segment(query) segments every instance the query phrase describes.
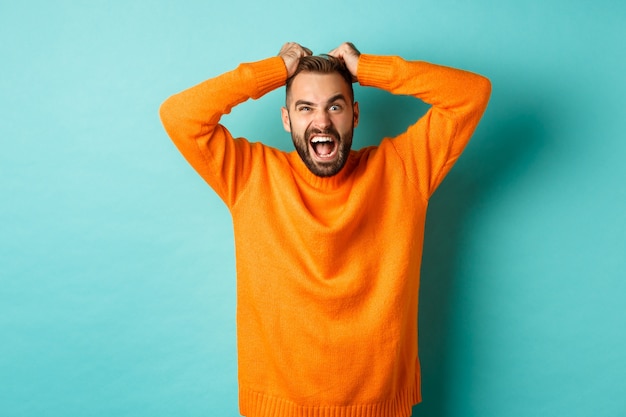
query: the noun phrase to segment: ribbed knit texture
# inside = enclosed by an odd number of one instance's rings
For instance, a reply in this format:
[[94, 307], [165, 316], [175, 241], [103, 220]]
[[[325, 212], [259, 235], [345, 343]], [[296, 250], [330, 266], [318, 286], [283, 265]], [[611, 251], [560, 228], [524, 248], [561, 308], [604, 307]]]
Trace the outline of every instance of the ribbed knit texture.
[[380, 145], [352, 152], [344, 169], [334, 177], [320, 178], [310, 173], [295, 151], [287, 153], [243, 139], [234, 139], [218, 120], [234, 106], [250, 98], [257, 98], [285, 84], [286, 70], [280, 57], [246, 64], [167, 99], [160, 112], [166, 130], [187, 160], [227, 204], [233, 219], [236, 248], [237, 278], [237, 326], [241, 414], [252, 417], [409, 417], [412, 405], [421, 400], [417, 336], [419, 278], [425, 217], [429, 197], [458, 158], [474, 130], [489, 100], [490, 82], [472, 73], [421, 62], [409, 62], [397, 57], [361, 55], [357, 77], [362, 85], [379, 87], [395, 94], [410, 94], [434, 105], [418, 122], [398, 137], [383, 139]]

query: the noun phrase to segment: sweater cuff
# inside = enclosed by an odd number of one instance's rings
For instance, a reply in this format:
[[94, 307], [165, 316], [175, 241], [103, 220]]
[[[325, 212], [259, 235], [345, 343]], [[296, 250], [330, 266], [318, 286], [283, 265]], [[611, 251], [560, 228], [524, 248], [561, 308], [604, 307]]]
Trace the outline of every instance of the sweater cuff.
[[392, 75], [393, 62], [396, 57], [390, 56], [382, 56], [365, 54], [361, 54], [359, 59], [357, 77], [360, 85], [365, 86], [376, 87], [384, 89], [389, 89], [393, 78]]
[[284, 85], [287, 77], [287, 71], [282, 58], [276, 56], [255, 62], [242, 64], [242, 67], [246, 68], [251, 76], [255, 80], [256, 86], [254, 94], [250, 96], [254, 99], [257, 99], [270, 92]]

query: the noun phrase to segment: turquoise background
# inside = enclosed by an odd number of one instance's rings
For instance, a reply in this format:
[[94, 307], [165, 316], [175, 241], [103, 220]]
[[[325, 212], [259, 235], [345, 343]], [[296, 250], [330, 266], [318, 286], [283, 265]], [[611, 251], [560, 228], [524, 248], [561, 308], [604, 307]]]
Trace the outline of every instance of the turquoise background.
[[[171, 94], [248, 61], [274, 56], [285, 41], [298, 41], [320, 54], [349, 39], [363, 52], [400, 55], [468, 69], [488, 76], [494, 85], [491, 103], [466, 153], [432, 199], [427, 226], [421, 298], [420, 331], [424, 402], [414, 408], [414, 416], [457, 417], [626, 416], [626, 168], [623, 161], [626, 154], [626, 3], [622, 1], [473, 0], [268, 2], [232, 0], [224, 2], [194, 1], [34, 1], [0, 2], [0, 416], [238, 416], [236, 384], [234, 253], [230, 217], [223, 204], [183, 160], [165, 134], [158, 118], [158, 106]], [[426, 108], [412, 99], [357, 87], [363, 115], [355, 137], [357, 148], [401, 131]], [[224, 120], [234, 133], [290, 150], [292, 145], [278, 118], [284, 92], [279, 89], [258, 101], [243, 104]]]

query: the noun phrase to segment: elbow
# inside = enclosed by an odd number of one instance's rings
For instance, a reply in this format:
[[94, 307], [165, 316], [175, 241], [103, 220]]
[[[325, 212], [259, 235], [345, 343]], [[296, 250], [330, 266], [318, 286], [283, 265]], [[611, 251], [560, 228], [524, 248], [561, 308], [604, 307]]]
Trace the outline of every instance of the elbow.
[[468, 98], [466, 111], [470, 114], [476, 115], [479, 119], [487, 108], [491, 96], [492, 86], [491, 81], [487, 78], [478, 74], [474, 74], [473, 80], [469, 81], [468, 80], [467, 89]]
[[477, 94], [481, 99], [482, 104], [483, 102], [483, 107], [486, 107], [488, 103], [491, 96], [492, 88], [492, 83], [488, 78], [480, 75], [477, 84]]
[[491, 96], [492, 86], [491, 82], [488, 78], [474, 73], [474, 77], [468, 85], [468, 93], [471, 98], [471, 105], [473, 108], [472, 112], [476, 111], [481, 114], [485, 111]]
[[163, 102], [159, 108], [159, 116], [162, 123], [167, 133], [169, 134], [176, 129], [177, 121], [178, 120], [174, 96], [167, 99]]
[[160, 105], [159, 110], [159, 116], [164, 126], [167, 126], [172, 114], [171, 110], [171, 106], [170, 104], [171, 98], [169, 98], [166, 100]]

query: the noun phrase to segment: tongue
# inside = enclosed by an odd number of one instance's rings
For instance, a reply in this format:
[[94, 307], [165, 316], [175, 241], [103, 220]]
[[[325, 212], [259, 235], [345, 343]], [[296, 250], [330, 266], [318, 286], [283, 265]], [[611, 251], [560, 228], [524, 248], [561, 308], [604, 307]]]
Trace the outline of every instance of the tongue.
[[323, 143], [318, 143], [314, 144], [316, 153], [321, 156], [329, 155], [333, 150], [333, 144], [329, 142], [321, 142]]

